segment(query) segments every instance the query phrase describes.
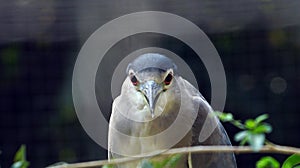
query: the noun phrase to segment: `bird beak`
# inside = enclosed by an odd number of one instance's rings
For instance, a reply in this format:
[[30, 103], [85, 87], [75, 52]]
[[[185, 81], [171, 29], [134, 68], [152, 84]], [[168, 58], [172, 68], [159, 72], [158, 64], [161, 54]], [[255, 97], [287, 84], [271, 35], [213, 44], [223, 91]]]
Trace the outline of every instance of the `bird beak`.
[[142, 84], [140, 89], [143, 93], [145, 96], [149, 106], [152, 118], [154, 117], [154, 112], [155, 106], [158, 96], [162, 90], [162, 86], [154, 81], [148, 81], [143, 84]]

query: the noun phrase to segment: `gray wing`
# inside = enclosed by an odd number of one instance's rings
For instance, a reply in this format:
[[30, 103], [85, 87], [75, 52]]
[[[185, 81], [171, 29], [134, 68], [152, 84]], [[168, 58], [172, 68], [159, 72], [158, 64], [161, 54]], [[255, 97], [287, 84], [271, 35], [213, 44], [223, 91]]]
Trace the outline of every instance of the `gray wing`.
[[[218, 119], [213, 114], [213, 110], [211, 107], [198, 90], [187, 81], [182, 79], [185, 84], [186, 90], [190, 92], [189, 95], [192, 95], [195, 108], [198, 108], [198, 114], [196, 119], [193, 125], [192, 131], [193, 135], [192, 140], [192, 146], [203, 145], [207, 146], [212, 145], [231, 145], [230, 140], [224, 128]], [[198, 168], [237, 168], [236, 164], [235, 157], [233, 153], [206, 153], [204, 154], [193, 154], [192, 159], [193, 167]]]

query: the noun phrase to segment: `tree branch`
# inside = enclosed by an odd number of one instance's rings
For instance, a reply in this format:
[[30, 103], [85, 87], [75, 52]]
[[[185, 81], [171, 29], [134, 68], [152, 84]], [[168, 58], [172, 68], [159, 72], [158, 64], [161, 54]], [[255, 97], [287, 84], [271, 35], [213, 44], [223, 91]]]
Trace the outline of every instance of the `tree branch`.
[[127, 157], [110, 160], [91, 161], [87, 162], [68, 164], [56, 166], [52, 166], [51, 168], [88, 168], [97, 167], [109, 164], [119, 164], [139, 160], [143, 158], [147, 158], [155, 156], [166, 155], [180, 154], [195, 153], [213, 153], [222, 152], [227, 153], [225, 152], [244, 153], [268, 153], [289, 154], [293, 154], [297, 153], [300, 154], [300, 148], [291, 147], [287, 146], [283, 146], [272, 144], [268, 144], [263, 147], [257, 152], [253, 151], [253, 149], [248, 146], [196, 146], [190, 147], [174, 148], [167, 150], [162, 150], [146, 155], [141, 155], [134, 157]]

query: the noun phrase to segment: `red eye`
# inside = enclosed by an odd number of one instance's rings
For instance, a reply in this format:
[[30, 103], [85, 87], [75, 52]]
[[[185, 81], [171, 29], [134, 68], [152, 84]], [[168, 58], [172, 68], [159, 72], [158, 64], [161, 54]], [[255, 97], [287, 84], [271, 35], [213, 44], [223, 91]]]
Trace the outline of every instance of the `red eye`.
[[171, 82], [173, 78], [172, 74], [168, 74], [164, 81], [165, 86], [166, 85], [169, 85]]
[[139, 82], [138, 81], [136, 77], [134, 76], [132, 76], [131, 79], [132, 84], [135, 86], [137, 86]]

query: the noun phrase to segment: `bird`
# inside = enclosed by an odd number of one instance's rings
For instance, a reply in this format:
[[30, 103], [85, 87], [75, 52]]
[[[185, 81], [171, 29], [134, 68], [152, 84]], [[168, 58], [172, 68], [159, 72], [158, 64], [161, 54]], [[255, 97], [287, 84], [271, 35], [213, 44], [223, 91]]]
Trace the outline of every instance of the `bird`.
[[[165, 150], [172, 148], [196, 146], [219, 145], [231, 145], [230, 140], [224, 128], [218, 119], [213, 113], [213, 109], [197, 89], [185, 79], [179, 75], [177, 65], [168, 57], [159, 53], [146, 53], [139, 56], [128, 64], [126, 71], [126, 78], [122, 85], [120, 95], [112, 102], [112, 111], [109, 122], [108, 139], [108, 156], [109, 160], [125, 157], [132, 157], [143, 154], [146, 155], [161, 150]], [[213, 153], [191, 154], [191, 163], [193, 168], [236, 168], [236, 161], [233, 153], [219, 153]], [[190, 164], [188, 160], [189, 155], [183, 155], [176, 164], [176, 168], [189, 168]], [[133, 168], [138, 167], [141, 163], [138, 161], [116, 165], [119, 168]], [[205, 140], [200, 140], [201, 132], [205, 131], [208, 127], [213, 129]]]

